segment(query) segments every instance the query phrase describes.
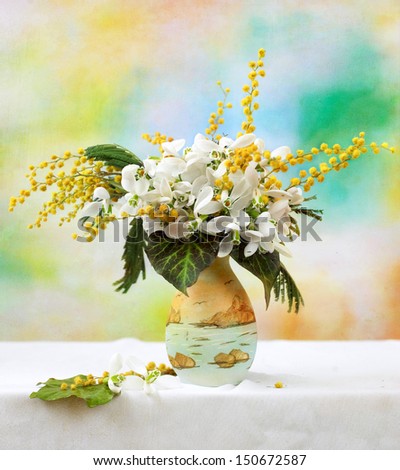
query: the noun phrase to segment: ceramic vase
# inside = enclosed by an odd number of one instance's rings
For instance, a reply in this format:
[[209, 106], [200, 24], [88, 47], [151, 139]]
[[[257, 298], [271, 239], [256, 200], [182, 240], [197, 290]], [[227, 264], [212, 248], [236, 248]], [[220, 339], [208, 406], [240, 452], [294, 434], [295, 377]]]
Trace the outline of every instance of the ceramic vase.
[[217, 258], [209, 267], [202, 271], [196, 283], [187, 290], [188, 296], [178, 291], [172, 302], [166, 328], [166, 346], [170, 362], [182, 382], [205, 386], [220, 386], [226, 384], [239, 384], [246, 376], [255, 356], [257, 341], [257, 332], [254, 312], [247, 294], [245, 290], [232, 270], [227, 257]]

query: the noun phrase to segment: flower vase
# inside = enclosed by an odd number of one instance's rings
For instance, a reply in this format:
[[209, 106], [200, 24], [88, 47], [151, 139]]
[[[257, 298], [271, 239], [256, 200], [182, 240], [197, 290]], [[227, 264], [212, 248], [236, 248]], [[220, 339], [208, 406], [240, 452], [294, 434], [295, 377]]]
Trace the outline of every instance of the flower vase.
[[196, 283], [187, 289], [187, 296], [179, 291], [173, 299], [166, 328], [166, 347], [170, 362], [182, 382], [205, 386], [220, 386], [226, 384], [239, 384], [246, 376], [254, 358], [257, 342], [256, 319], [248, 295], [231, 268], [228, 257], [218, 258], [207, 268], [201, 272]]

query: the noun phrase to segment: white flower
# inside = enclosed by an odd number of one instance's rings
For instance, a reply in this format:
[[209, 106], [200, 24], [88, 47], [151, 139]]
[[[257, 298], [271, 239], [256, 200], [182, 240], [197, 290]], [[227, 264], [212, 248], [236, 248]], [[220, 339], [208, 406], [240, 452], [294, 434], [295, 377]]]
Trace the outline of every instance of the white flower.
[[254, 193], [259, 183], [259, 179], [257, 171], [255, 169], [256, 162], [251, 162], [254, 164], [248, 166], [244, 173], [240, 172], [239, 176], [237, 177], [230, 195], [226, 192], [221, 195], [221, 201], [233, 217], [237, 217], [242, 210], [246, 208], [254, 197]]
[[176, 178], [182, 173], [186, 170], [187, 162], [178, 156], [169, 156], [161, 160], [157, 166], [155, 174], [159, 177], [165, 177], [169, 180]]
[[119, 217], [123, 217], [127, 214], [132, 216], [136, 215], [137, 211], [141, 206], [139, 199], [132, 197], [132, 194], [128, 193], [117, 201], [113, 206], [113, 210], [117, 213]]
[[236, 229], [236, 224], [232, 223], [227, 225], [225, 232], [228, 234], [221, 240], [217, 256], [221, 258], [229, 255], [232, 251], [234, 246], [240, 244], [240, 230]]
[[129, 356], [126, 361], [127, 366], [135, 372], [141, 375], [142, 377], [135, 375], [126, 376], [126, 377], [123, 383], [123, 389], [126, 390], [138, 391], [142, 390], [147, 394], [155, 394], [159, 390], [163, 390], [177, 388], [181, 386], [179, 379], [177, 377], [169, 375], [161, 375], [160, 370], [147, 371], [145, 364], [134, 356]]
[[271, 158], [275, 158], [279, 156], [283, 159], [286, 158], [287, 155], [291, 153], [291, 151], [289, 147], [287, 146], [281, 146], [271, 152]]
[[292, 205], [296, 205], [301, 204], [304, 200], [304, 198], [302, 194], [302, 189], [298, 187], [293, 187], [289, 189], [288, 189], [287, 193], [288, 192], [290, 196], [290, 204]]
[[215, 180], [220, 178], [227, 172], [227, 168], [223, 161], [221, 162], [216, 170], [211, 169], [213, 168], [208, 167], [206, 170], [207, 179], [211, 185], [214, 185]]
[[289, 205], [289, 201], [286, 199], [281, 199], [277, 201], [276, 201], [269, 205], [268, 209], [272, 219], [273, 219], [278, 222], [279, 222], [279, 220], [287, 216], [291, 210]]
[[[248, 147], [250, 145], [255, 141], [256, 137], [254, 134], [244, 134], [228, 145], [228, 149], [236, 149]], [[222, 138], [221, 141], [223, 140]]]
[[94, 190], [93, 196], [94, 202], [89, 203], [81, 213], [81, 217], [89, 217], [98, 216], [99, 212], [103, 207], [107, 210], [110, 204], [110, 197], [109, 193], [104, 187], [99, 187]]
[[245, 257], [249, 257], [253, 254], [260, 248], [265, 251], [272, 252], [274, 251], [272, 240], [274, 239], [276, 229], [274, 224], [270, 220], [270, 215], [268, 212], [264, 212], [257, 218], [255, 223], [258, 230], [245, 230], [243, 233], [243, 238], [249, 241], [247, 245], [244, 250]]
[[231, 230], [241, 230], [235, 218], [228, 216], [217, 216], [208, 221], [202, 222], [200, 226], [200, 230], [204, 232], [212, 235], [216, 235], [222, 232], [228, 232]]
[[154, 189], [147, 192], [141, 195], [143, 200], [149, 203], [170, 203], [173, 198], [173, 193], [170, 185], [166, 177], [161, 177], [153, 180]]
[[[270, 155], [270, 159], [274, 159], [278, 157], [279, 156], [283, 159], [285, 159], [287, 155], [291, 153], [291, 149], [289, 147], [285, 146], [281, 146], [272, 151]], [[260, 138], [259, 141], [255, 142], [258, 147], [260, 152], [264, 150], [264, 142]], [[260, 164], [263, 168], [269, 164], [269, 159], [263, 159], [260, 163]], [[263, 150], [260, 149], [262, 148]]]
[[117, 353], [112, 356], [112, 357], [110, 361], [109, 369], [109, 373], [108, 386], [111, 391], [116, 394], [119, 394], [121, 391], [121, 385], [119, 380], [117, 380], [117, 384], [114, 383], [113, 378], [114, 377], [121, 371], [123, 364], [123, 360], [121, 354]]
[[217, 257], [223, 257], [230, 254], [234, 245], [240, 243], [240, 232], [241, 228], [249, 224], [249, 219], [243, 222], [239, 219], [248, 219], [248, 216], [242, 211], [239, 218], [235, 218], [230, 216], [219, 216], [207, 221], [202, 222], [199, 228], [204, 232], [212, 235], [216, 235], [220, 233], [224, 233], [227, 235], [221, 240]]
[[283, 198], [290, 199], [291, 195], [289, 192], [283, 190], [275, 189], [271, 189], [266, 192], [267, 195], [276, 199], [281, 198]]
[[225, 137], [221, 138], [218, 144], [212, 140], [208, 139], [202, 134], [197, 134], [195, 138], [194, 144], [191, 150], [195, 153], [201, 152], [206, 154], [210, 153], [214, 151], [220, 152], [224, 152], [228, 150], [232, 150], [246, 147], [250, 145], [255, 141], [256, 137], [254, 134], [245, 134], [239, 137], [234, 141], [232, 139]]
[[258, 151], [262, 154], [264, 152], [265, 148], [265, 144], [264, 140], [260, 138], [256, 138], [254, 142], [254, 143], [257, 147]]
[[271, 222], [271, 218], [269, 212], [264, 212], [257, 218], [255, 223], [258, 230], [245, 230], [242, 235], [244, 239], [249, 241], [244, 250], [245, 257], [251, 256], [258, 250], [263, 253], [267, 252], [271, 253], [276, 250], [280, 253], [286, 256], [291, 256], [290, 252], [284, 244], [280, 240], [275, 225]]
[[163, 151], [163, 156], [172, 156], [179, 157], [179, 152], [183, 147], [185, 143], [185, 139], [178, 139], [170, 142], [165, 142], [161, 144]]
[[[201, 134], [197, 134], [195, 137], [193, 147], [192, 145], [191, 152], [189, 153], [198, 154], [204, 154], [208, 155], [210, 153], [214, 151], [223, 151], [223, 147], [222, 149], [218, 144]], [[190, 154], [186, 155], [189, 156]]]
[[138, 168], [142, 168], [137, 165], [131, 164], [133, 165], [128, 165], [123, 168], [121, 173], [122, 175], [121, 185], [125, 190], [133, 195], [140, 196], [144, 195], [149, 190], [150, 182], [145, 175], [138, 175]]
[[189, 225], [188, 218], [186, 214], [180, 216], [173, 222], [171, 222], [163, 226], [163, 230], [167, 237], [174, 239], [180, 239], [187, 238], [192, 232]]
[[162, 376], [160, 371], [157, 369], [153, 371], [147, 371], [145, 364], [143, 362], [132, 356], [127, 357], [125, 363], [128, 368], [133, 370], [137, 374], [142, 376], [132, 375], [126, 375], [120, 374], [124, 362], [121, 354], [117, 353], [112, 356], [110, 361], [108, 386], [113, 393], [118, 394], [122, 391], [139, 390], [144, 390], [146, 394], [151, 394], [155, 393], [159, 390], [177, 388], [181, 386], [179, 379], [174, 376], [166, 375]]
[[152, 158], [148, 158], [143, 161], [144, 169], [145, 173], [151, 178], [153, 178], [155, 175], [157, 167], [157, 160], [156, 160]]
[[192, 183], [198, 178], [201, 176], [202, 177], [206, 178], [205, 176], [207, 167], [205, 163], [199, 162], [195, 162], [192, 164], [188, 163], [184, 171], [180, 174], [180, 178], [184, 181], [186, 181]]
[[217, 256], [220, 258], [222, 258], [229, 255], [232, 251], [234, 244], [234, 232], [230, 232], [222, 239], [219, 245], [219, 248]]
[[197, 177], [196, 177], [193, 182], [192, 185], [192, 194], [196, 197], [198, 197], [199, 193], [203, 186], [207, 185], [208, 181], [206, 176], [205, 175], [201, 175]]
[[213, 200], [214, 195], [212, 187], [208, 186], [203, 186], [199, 193], [194, 206], [194, 213], [196, 217], [198, 213], [203, 215], [212, 214], [217, 212], [223, 208], [223, 206], [221, 202]]
[[197, 134], [195, 137], [194, 142], [191, 148], [187, 152], [184, 157], [187, 161], [192, 163], [197, 162], [210, 163], [212, 160], [212, 156], [208, 155], [213, 151], [216, 150], [215, 143], [207, 138], [201, 134]]

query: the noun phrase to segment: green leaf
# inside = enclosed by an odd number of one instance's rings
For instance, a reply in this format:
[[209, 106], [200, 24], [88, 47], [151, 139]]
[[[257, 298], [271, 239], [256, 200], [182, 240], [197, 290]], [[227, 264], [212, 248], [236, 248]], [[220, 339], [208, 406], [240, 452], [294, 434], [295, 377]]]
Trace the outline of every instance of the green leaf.
[[113, 166], [119, 168], [123, 168], [128, 165], [133, 164], [143, 166], [143, 161], [129, 150], [119, 145], [113, 144], [102, 144], [89, 147], [85, 149], [85, 156], [89, 158], [93, 158], [95, 160], [104, 162], [108, 165]]
[[169, 239], [165, 237], [159, 237], [153, 235], [147, 239], [146, 253], [152, 265], [157, 273], [161, 275], [181, 292], [187, 295], [187, 288], [193, 285], [197, 280], [199, 275], [206, 267], [210, 266], [217, 256], [219, 244], [216, 239], [209, 237], [194, 237], [186, 241]]
[[125, 244], [122, 258], [124, 261], [124, 276], [113, 284], [118, 286], [116, 290], [126, 293], [134, 283], [136, 283], [141, 273], [144, 280], [146, 276], [145, 268], [144, 251], [145, 244], [144, 240], [143, 223], [141, 218], [136, 218], [132, 220], [131, 225]]
[[272, 288], [279, 273], [280, 267], [280, 261], [278, 252], [268, 253], [263, 254], [258, 251], [249, 257], [244, 257], [244, 252], [245, 244], [241, 243], [232, 250], [231, 255], [236, 262], [261, 280], [264, 287], [264, 294], [267, 309], [270, 301], [270, 293]]
[[275, 300], [279, 301], [279, 297], [283, 303], [287, 299], [289, 306], [288, 311], [291, 312], [294, 303], [295, 308], [295, 312], [298, 313], [300, 308], [300, 304], [304, 306], [304, 301], [302, 296], [296, 284], [293, 279], [288, 272], [283, 264], [281, 262], [280, 266], [280, 270], [273, 287], [274, 287]]
[[293, 207], [292, 210], [296, 213], [304, 214], [305, 215], [317, 219], [315, 220], [321, 221], [322, 219], [323, 210], [311, 209], [303, 207]]
[[[72, 391], [69, 385], [74, 384], [74, 380], [77, 376], [66, 379], [57, 379], [51, 378], [44, 382], [37, 384], [38, 385], [44, 385], [37, 391], [31, 393], [30, 398], [38, 398], [45, 401], [51, 401], [68, 398], [74, 396], [83, 399], [89, 407], [93, 408], [94, 407], [105, 404], [112, 400], [116, 395], [111, 391], [106, 383], [85, 386], [79, 385]], [[82, 374], [78, 375], [84, 383], [87, 379], [87, 376]], [[69, 387], [65, 390], [61, 390], [61, 384], [66, 383]]]

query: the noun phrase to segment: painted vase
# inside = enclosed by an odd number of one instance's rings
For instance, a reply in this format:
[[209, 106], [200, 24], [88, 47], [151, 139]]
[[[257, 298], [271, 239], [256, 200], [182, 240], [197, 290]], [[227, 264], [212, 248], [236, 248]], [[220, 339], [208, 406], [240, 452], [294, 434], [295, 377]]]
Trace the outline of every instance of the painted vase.
[[226, 384], [238, 384], [245, 378], [254, 358], [257, 342], [257, 332], [254, 312], [246, 292], [231, 268], [228, 257], [218, 258], [209, 267], [202, 271], [196, 283], [188, 289], [188, 295], [178, 292], [173, 299], [166, 328], [166, 346], [170, 362], [182, 382], [205, 386], [220, 386]]

